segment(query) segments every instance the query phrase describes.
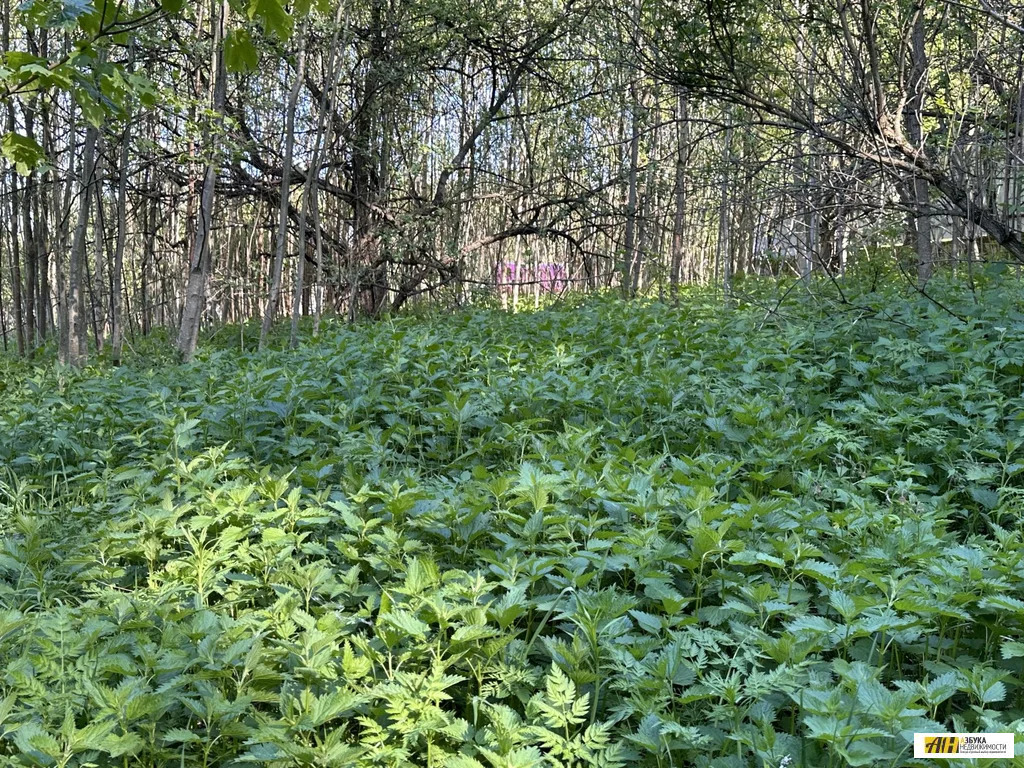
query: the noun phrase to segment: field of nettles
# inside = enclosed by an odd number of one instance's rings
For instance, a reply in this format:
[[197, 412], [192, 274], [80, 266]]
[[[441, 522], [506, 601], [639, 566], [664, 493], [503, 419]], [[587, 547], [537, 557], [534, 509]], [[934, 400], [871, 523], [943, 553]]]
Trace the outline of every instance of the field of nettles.
[[914, 731], [1018, 732], [1017, 755], [1024, 755], [1024, 291], [1010, 282], [964, 291], [934, 287], [940, 298], [866, 291], [829, 298], [767, 287], [731, 300], [695, 291], [678, 303], [597, 298], [519, 314], [483, 309], [355, 324], [331, 323], [297, 350], [257, 353], [230, 328], [214, 334], [194, 363], [179, 365], [140, 338], [127, 366], [68, 371], [47, 360], [0, 360], [0, 766], [352, 766], [360, 768], [817, 768], [969, 765], [912, 758]]

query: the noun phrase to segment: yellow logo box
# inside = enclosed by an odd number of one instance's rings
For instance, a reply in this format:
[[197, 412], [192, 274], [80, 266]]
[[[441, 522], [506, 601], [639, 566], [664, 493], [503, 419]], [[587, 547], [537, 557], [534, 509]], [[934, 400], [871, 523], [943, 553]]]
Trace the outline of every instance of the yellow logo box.
[[1012, 758], [1014, 754], [1014, 734], [1010, 733], [916, 733], [914, 737], [914, 757], [918, 759], [946, 757], [987, 758]]

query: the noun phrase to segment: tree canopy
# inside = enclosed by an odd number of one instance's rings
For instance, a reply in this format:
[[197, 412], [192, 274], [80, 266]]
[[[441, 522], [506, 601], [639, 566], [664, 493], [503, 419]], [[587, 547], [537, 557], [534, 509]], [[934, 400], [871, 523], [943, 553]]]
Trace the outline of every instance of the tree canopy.
[[28, 352], [59, 335], [62, 359], [73, 362], [116, 338], [168, 326], [185, 358], [193, 354], [200, 329], [259, 317], [264, 328], [289, 315], [297, 332], [302, 318], [375, 316], [414, 304], [461, 305], [493, 296], [509, 306], [568, 291], [676, 292], [683, 283], [713, 283], [728, 293], [742, 275], [831, 279], [851, 269], [888, 264], [923, 288], [937, 270], [973, 274], [974, 264], [1024, 260], [1019, 206], [1024, 36], [1012, 3], [916, 0], [759, 3], [752, 0], [636, 0], [625, 5], [597, 0], [407, 0], [136, 2], [32, 0], [4, 5], [2, 66], [4, 249], [0, 298], [4, 340]]

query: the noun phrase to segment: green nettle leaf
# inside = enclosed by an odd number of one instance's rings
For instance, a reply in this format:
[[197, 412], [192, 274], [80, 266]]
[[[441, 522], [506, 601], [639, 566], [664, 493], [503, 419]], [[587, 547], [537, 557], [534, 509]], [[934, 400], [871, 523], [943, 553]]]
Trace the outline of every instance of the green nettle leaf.
[[1024, 601], [1008, 595], [991, 595], [979, 601], [978, 605], [982, 608], [991, 609], [1000, 612], [1012, 613], [1024, 617]]
[[160, 0], [160, 6], [163, 11], [169, 14], [176, 14], [182, 11], [184, 7], [184, 0]]
[[57, 740], [35, 723], [24, 723], [14, 731], [14, 741], [21, 753], [36, 760], [37, 764], [46, 765], [62, 756], [63, 749]]
[[1009, 640], [1005, 640], [1001, 646], [1001, 655], [1003, 659], [1010, 659], [1024, 657], [1024, 642]]
[[0, 142], [0, 152], [16, 169], [19, 174], [27, 176], [39, 165], [44, 161], [45, 155], [41, 147], [34, 139], [13, 132], [5, 134]]
[[191, 731], [181, 728], [171, 728], [164, 732], [163, 736], [163, 740], [168, 743], [201, 743], [202, 739], [199, 735]]
[[417, 637], [421, 637], [427, 634], [429, 630], [429, 625], [421, 621], [408, 611], [400, 610], [384, 614], [381, 618], [396, 628], [409, 635]]
[[370, 674], [373, 666], [371, 661], [363, 656], [354, 654], [351, 643], [345, 642], [342, 663], [342, 668], [347, 680], [353, 681], [358, 680]]
[[998, 681], [993, 683], [982, 691], [981, 697], [981, 701], [987, 704], [1000, 702], [1004, 700], [1006, 696], [1006, 688], [1004, 682]]
[[980, 504], [986, 509], [993, 509], [997, 507], [999, 503], [999, 496], [998, 492], [991, 489], [985, 488], [978, 486], [971, 486], [969, 489], [969, 494], [974, 501]]
[[412, 560], [408, 566], [404, 588], [410, 594], [418, 594], [435, 585], [441, 577], [436, 564], [428, 558], [419, 557]]
[[229, 71], [238, 72], [254, 71], [259, 65], [259, 53], [252, 40], [250, 32], [243, 28], [231, 30], [226, 37], [224, 46], [225, 65]]
[[[855, 296], [869, 312], [850, 323], [801, 296], [766, 318], [755, 282], [725, 310], [719, 292], [696, 289], [676, 306], [598, 298], [527, 314], [478, 310], [357, 324], [324, 322], [319, 336], [296, 348], [255, 355], [221, 332], [198, 363], [149, 359], [140, 333], [138, 361], [74, 372], [27, 363], [0, 356], [0, 764], [21, 766], [222, 765], [473, 768], [792, 768], [913, 765], [908, 736], [916, 731], [1014, 731], [1024, 707], [1024, 602], [1021, 375], [1002, 361], [1024, 357], [1024, 285], [987, 290], [979, 267], [977, 326], [940, 318], [935, 306], [887, 293]], [[89, 82], [126, 111], [146, 84], [107, 68]], [[5, 167], [36, 163], [42, 150], [14, 134], [2, 138]], [[451, 20], [487, 31], [486, 7], [453, 8]], [[10, 70], [47, 64], [12, 53], [2, 60]], [[251, 25], [232, 34], [232, 47], [261, 38]], [[938, 276], [928, 289], [959, 307]], [[249, 50], [231, 50], [239, 65], [250, 66]]]

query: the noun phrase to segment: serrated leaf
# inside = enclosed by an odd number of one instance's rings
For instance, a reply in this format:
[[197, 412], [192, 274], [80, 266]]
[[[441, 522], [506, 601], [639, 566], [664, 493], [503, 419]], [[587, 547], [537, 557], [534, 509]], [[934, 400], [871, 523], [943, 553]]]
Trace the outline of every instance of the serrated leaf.
[[408, 635], [416, 637], [421, 637], [427, 634], [430, 628], [429, 625], [415, 617], [412, 613], [403, 610], [393, 611], [381, 616], [384, 621]]

